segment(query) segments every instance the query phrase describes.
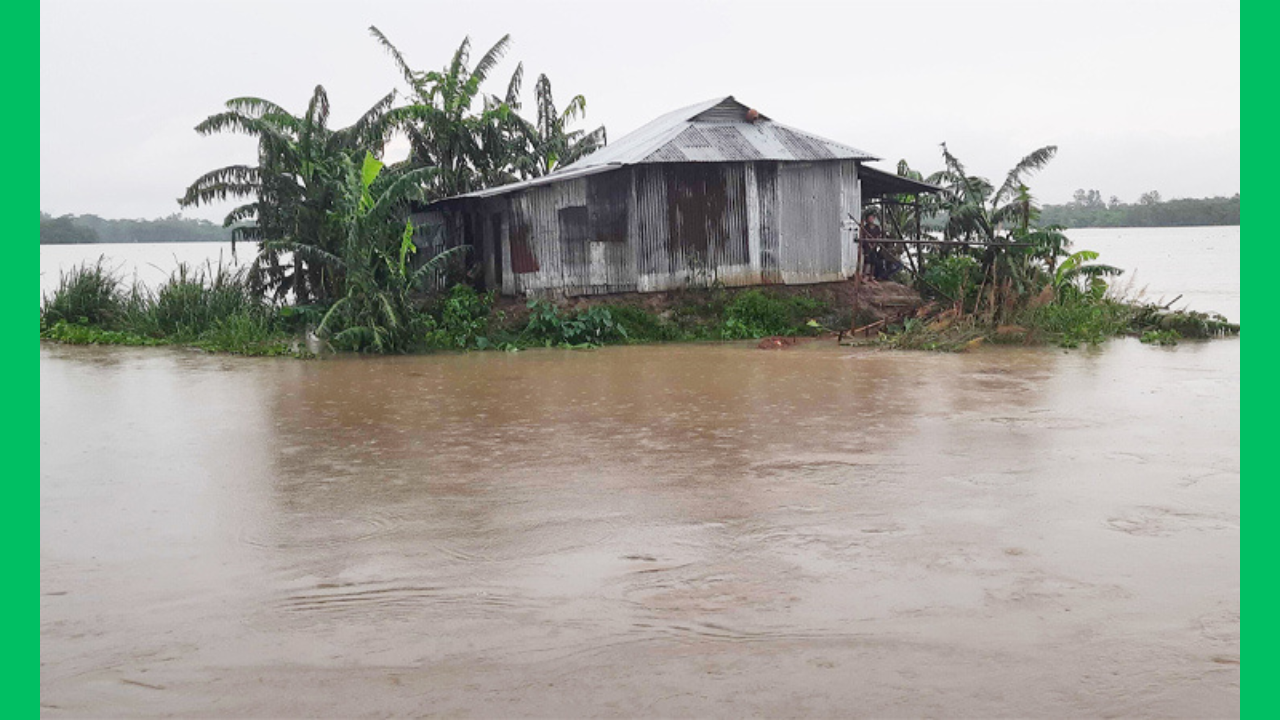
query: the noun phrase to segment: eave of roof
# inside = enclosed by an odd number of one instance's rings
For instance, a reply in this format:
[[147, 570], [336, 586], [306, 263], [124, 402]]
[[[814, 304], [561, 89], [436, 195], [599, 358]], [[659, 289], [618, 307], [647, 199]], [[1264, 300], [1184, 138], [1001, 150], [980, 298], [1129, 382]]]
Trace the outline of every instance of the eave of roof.
[[859, 176], [862, 182], [862, 194], [864, 198], [903, 194], [910, 195], [928, 193], [940, 193], [944, 189], [937, 186], [864, 165], [859, 169]]
[[561, 181], [579, 178], [619, 169], [621, 164], [610, 164], [573, 169], [569, 167], [539, 177], [484, 189], [433, 201], [430, 205], [461, 199], [476, 198], [486, 198]]

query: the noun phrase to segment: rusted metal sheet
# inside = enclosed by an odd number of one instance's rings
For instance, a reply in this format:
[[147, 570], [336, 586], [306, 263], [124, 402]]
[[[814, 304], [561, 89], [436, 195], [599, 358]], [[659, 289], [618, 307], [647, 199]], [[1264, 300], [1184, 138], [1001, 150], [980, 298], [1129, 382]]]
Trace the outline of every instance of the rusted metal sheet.
[[735, 286], [769, 283], [807, 283], [839, 280], [851, 272], [854, 224], [848, 215], [859, 216], [858, 168], [854, 160], [805, 163], [759, 161], [748, 163], [675, 163], [647, 164], [541, 186], [493, 200], [478, 199], [451, 204], [457, 238], [474, 244], [486, 284], [509, 294], [578, 294], [665, 290], [718, 283]]
[[628, 207], [631, 201], [631, 177], [629, 172], [620, 171], [591, 177], [587, 181], [587, 207], [590, 214], [589, 223], [591, 231], [591, 241], [603, 243], [627, 243], [627, 227]]
[[785, 163], [780, 165], [778, 177], [778, 202], [781, 256], [781, 269], [783, 282], [791, 284], [842, 280], [840, 233], [840, 168], [838, 163]]
[[747, 187], [747, 168], [741, 164], [710, 165], [696, 164], [641, 166], [635, 169], [636, 233], [634, 237], [640, 289], [657, 290], [710, 284], [717, 281], [727, 284], [745, 284], [751, 281], [753, 273], [748, 234]]
[[510, 257], [512, 281], [503, 285], [503, 291], [515, 294], [536, 294], [551, 293], [574, 295], [634, 290], [636, 285], [634, 254], [630, 242], [630, 208], [632, 192], [629, 169], [537, 187], [511, 196], [506, 206], [508, 233], [506, 241]]
[[509, 220], [509, 239], [510, 269], [513, 274], [524, 275], [538, 272], [540, 267], [537, 259], [533, 252], [530, 240], [531, 227], [527, 216], [522, 207], [523, 203], [518, 199], [512, 199]]

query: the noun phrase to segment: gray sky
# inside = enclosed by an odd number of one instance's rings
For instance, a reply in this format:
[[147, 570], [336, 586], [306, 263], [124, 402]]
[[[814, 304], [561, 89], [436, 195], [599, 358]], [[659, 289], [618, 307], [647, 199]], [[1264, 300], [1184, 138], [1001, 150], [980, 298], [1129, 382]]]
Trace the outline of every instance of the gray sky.
[[[221, 0], [146, 2], [44, 0], [41, 5], [41, 208], [51, 213], [92, 213], [108, 217], [157, 217], [178, 211], [176, 199], [195, 177], [218, 166], [255, 161], [255, 142], [242, 136], [199, 137], [191, 128], [232, 96], [262, 96], [301, 113], [316, 83], [329, 91], [335, 128], [353, 120], [402, 80], [390, 59], [366, 30], [376, 24], [419, 70], [443, 67], [464, 35], [472, 36], [475, 58], [506, 32], [515, 43], [487, 89], [500, 95], [517, 61], [525, 62], [527, 99], [538, 73], [548, 74], [560, 105], [579, 92], [588, 98], [587, 128], [604, 124], [614, 140], [667, 110], [728, 94], [777, 120], [880, 155], [887, 170], [901, 157], [927, 174], [941, 167], [938, 143], [945, 141], [971, 172], [997, 180], [1030, 149], [1057, 143], [1059, 157], [1029, 184], [1042, 203], [1066, 202], [1076, 188], [1094, 188], [1130, 203], [1152, 188], [1167, 198], [1229, 195], [1239, 191], [1239, 7], [1231, 3], [1130, 1], [835, 3], [663, 2], [626, 3], [518, 2], [233, 2]], [[186, 211], [186, 215], [220, 220], [230, 205]], [[400, 143], [388, 157], [404, 156]]]

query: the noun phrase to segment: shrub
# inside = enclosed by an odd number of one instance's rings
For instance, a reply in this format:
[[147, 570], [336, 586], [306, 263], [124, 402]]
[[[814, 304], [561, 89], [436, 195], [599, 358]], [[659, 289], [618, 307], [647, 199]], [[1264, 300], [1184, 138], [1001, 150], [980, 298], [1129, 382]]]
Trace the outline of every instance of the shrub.
[[807, 330], [805, 321], [825, 310], [825, 303], [807, 296], [794, 296], [790, 298], [781, 298], [767, 294], [759, 290], [749, 290], [739, 294], [726, 306], [720, 332], [723, 339], [739, 339], [756, 338], [771, 335], [793, 335]]
[[545, 301], [535, 300], [528, 305], [531, 311], [526, 326], [520, 337], [522, 341], [549, 346], [595, 346], [627, 340], [628, 334], [624, 327], [614, 319], [611, 309], [604, 306], [595, 306], [571, 315], [565, 315], [554, 305]]
[[477, 293], [470, 285], [455, 285], [441, 301], [432, 319], [433, 329], [427, 333], [427, 345], [436, 348], [465, 349], [477, 348], [482, 349], [492, 344], [489, 339], [490, 317], [495, 297], [495, 292]]
[[931, 260], [926, 266], [922, 276], [925, 294], [937, 299], [952, 301], [969, 301], [977, 289], [981, 273], [981, 264], [975, 259], [967, 255], [952, 255]]
[[68, 322], [60, 320], [42, 331], [42, 338], [68, 344], [79, 345], [157, 345], [164, 343], [160, 340], [123, 331], [105, 330], [96, 326]]
[[1043, 338], [1054, 342], [1064, 347], [1076, 347], [1082, 344], [1099, 344], [1109, 337], [1125, 334], [1129, 330], [1133, 316], [1132, 308], [1124, 304], [1107, 300], [1093, 300], [1082, 297], [1029, 309], [1022, 314], [1019, 324], [1030, 328]]
[[154, 295], [136, 282], [126, 293], [117, 278], [105, 270], [101, 259], [95, 264], [81, 266], [63, 275], [58, 289], [41, 307], [42, 338], [70, 344], [150, 345], [177, 343], [190, 344], [211, 350], [243, 354], [283, 354], [291, 352], [287, 337], [280, 328], [275, 311], [249, 289], [243, 273], [223, 267], [195, 268], [182, 263]]
[[1140, 337], [1140, 342], [1147, 344], [1152, 344], [1164, 346], [1176, 346], [1181, 336], [1176, 330], [1150, 330], [1143, 333]]
[[676, 324], [658, 315], [635, 306], [627, 305], [608, 305], [603, 307], [609, 311], [613, 319], [631, 342], [666, 342], [690, 339], [689, 335]]

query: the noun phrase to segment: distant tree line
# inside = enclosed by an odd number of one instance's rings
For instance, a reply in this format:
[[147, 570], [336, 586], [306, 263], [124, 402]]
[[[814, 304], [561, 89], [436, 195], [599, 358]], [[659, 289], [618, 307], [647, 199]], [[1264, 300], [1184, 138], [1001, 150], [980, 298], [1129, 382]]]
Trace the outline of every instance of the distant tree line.
[[107, 219], [94, 215], [64, 215], [55, 217], [48, 213], [41, 212], [40, 244], [126, 243], [195, 242], [226, 242], [231, 240], [232, 228], [225, 228], [208, 220], [185, 218], [175, 213], [167, 217], [152, 220], [140, 219]]
[[1240, 225], [1240, 193], [1228, 197], [1163, 200], [1157, 191], [1142, 194], [1137, 203], [1125, 204], [1114, 196], [1105, 202], [1098, 190], [1078, 189], [1070, 203], [1058, 205], [1044, 205], [1040, 211], [1041, 226], [1058, 225], [1070, 228], [1085, 227], [1153, 227], [1212, 225]]

